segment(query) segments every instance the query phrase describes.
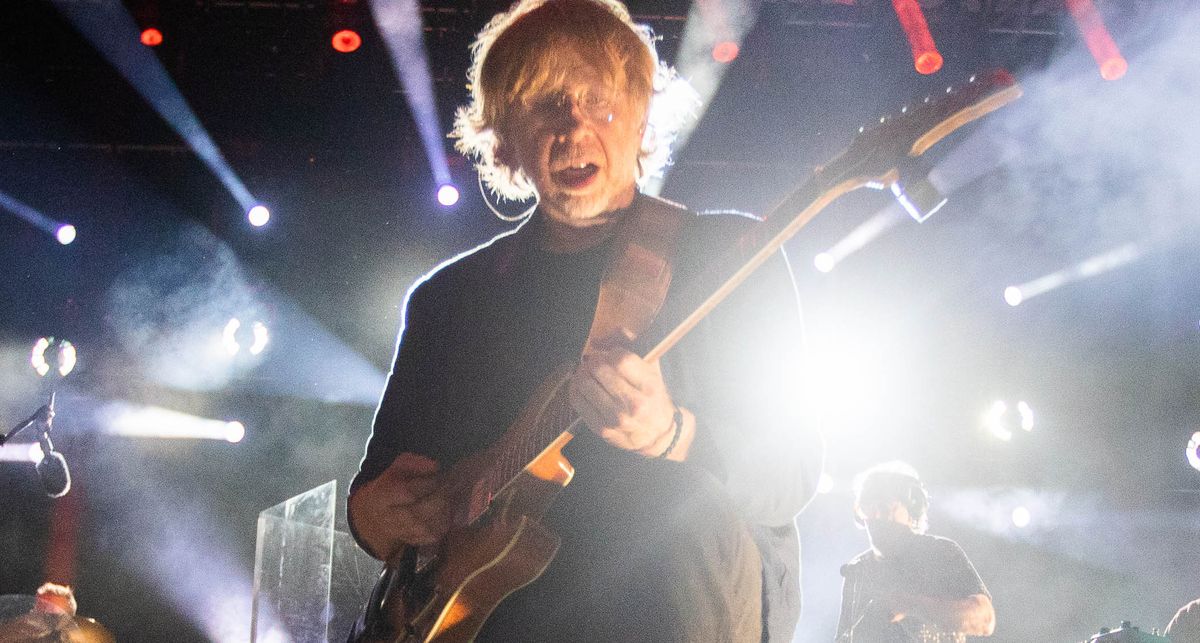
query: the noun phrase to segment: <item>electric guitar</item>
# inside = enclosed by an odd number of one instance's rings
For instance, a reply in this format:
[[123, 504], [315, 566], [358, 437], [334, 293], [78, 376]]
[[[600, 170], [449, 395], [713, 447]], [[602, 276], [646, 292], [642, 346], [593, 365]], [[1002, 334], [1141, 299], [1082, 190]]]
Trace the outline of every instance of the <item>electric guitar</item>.
[[[451, 498], [458, 502], [453, 527], [441, 543], [435, 547], [407, 548], [387, 563], [351, 639], [353, 643], [446, 643], [472, 640], [497, 605], [512, 592], [535, 580], [548, 567], [558, 548], [559, 538], [539, 523], [559, 490], [569, 483], [575, 471], [562, 452], [580, 421], [567, 403], [566, 383], [576, 365], [567, 363], [544, 381], [500, 440], [490, 448], [456, 465], [448, 472]], [[929, 183], [922, 155], [950, 133], [1020, 97], [1022, 91], [1008, 72], [998, 71], [972, 78], [966, 85], [925, 101], [861, 130], [848, 148], [774, 208], [765, 221], [738, 240], [724, 258], [663, 309], [637, 341], [637, 353], [651, 360], [660, 358], [745, 279], [834, 199], [859, 188], [889, 189], [913, 215], [932, 213], [946, 200]]]

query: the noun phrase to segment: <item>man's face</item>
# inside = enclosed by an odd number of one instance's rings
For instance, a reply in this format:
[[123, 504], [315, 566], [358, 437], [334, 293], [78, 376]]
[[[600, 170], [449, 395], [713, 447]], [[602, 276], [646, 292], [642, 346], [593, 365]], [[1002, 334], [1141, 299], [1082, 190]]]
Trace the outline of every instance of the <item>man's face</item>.
[[515, 105], [500, 137], [499, 159], [510, 167], [520, 167], [532, 181], [538, 192], [540, 208], [551, 220], [576, 227], [585, 227], [605, 222], [604, 214], [629, 205], [635, 193], [637, 163], [645, 120], [645, 107], [606, 80], [610, 76], [576, 55], [566, 53], [574, 59], [563, 82], [538, 93]]

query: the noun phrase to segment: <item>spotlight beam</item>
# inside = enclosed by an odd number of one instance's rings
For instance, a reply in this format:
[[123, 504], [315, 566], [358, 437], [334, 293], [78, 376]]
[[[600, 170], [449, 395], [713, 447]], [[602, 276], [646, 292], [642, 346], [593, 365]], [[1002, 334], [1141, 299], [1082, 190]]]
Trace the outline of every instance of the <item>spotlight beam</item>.
[[[700, 0], [692, 3], [676, 57], [676, 70], [679, 77], [687, 81], [695, 93], [687, 92], [686, 100], [697, 101], [695, 117], [678, 130], [673, 147], [676, 156], [685, 147], [696, 125], [719, 88], [729, 65], [714, 59], [713, 50], [718, 43], [732, 43], [738, 47], [757, 20], [758, 14], [757, 4], [740, 0]], [[663, 169], [663, 174], [648, 181], [644, 191], [655, 196], [661, 191], [670, 168]], [[669, 101], [671, 92], [668, 88], [664, 93]]]
[[1137, 243], [1129, 243], [1099, 255], [1087, 259], [1073, 266], [1039, 277], [1016, 286], [1009, 286], [1005, 291], [1005, 299], [1012, 306], [1016, 306], [1032, 298], [1046, 293], [1065, 285], [1105, 273], [1136, 260], [1142, 256], [1143, 251]]
[[[55, 238], [65, 246], [74, 240], [74, 227], [67, 223], [53, 220], [32, 207], [0, 190], [0, 208], [7, 210], [28, 223]], [[60, 233], [68, 227], [70, 231], [69, 240], [63, 241], [69, 237]]]
[[428, 59], [424, 47], [423, 26], [418, 3], [414, 0], [369, 0], [369, 5], [379, 32], [391, 55], [397, 76], [405, 91], [406, 98], [419, 132], [434, 179], [438, 185], [444, 185], [452, 182], [443, 141]]
[[53, 4], [108, 61], [174, 130], [205, 163], [238, 202], [243, 212], [257, 204], [255, 200], [227, 162], [157, 58], [150, 49], [140, 44], [140, 32], [132, 17], [118, 0], [98, 0], [94, 2], [80, 2], [73, 0], [53, 0]]

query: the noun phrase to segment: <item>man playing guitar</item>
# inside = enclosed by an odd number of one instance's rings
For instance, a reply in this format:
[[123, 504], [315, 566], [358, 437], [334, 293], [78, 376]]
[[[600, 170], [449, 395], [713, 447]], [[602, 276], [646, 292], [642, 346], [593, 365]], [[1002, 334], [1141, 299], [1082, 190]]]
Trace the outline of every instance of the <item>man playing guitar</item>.
[[855, 479], [855, 521], [867, 530], [872, 547], [841, 568], [845, 577], [838, 637], [839, 643], [963, 643], [967, 636], [991, 636], [995, 625], [995, 613], [988, 590], [959, 546], [949, 539], [926, 535], [929, 498], [914, 469], [898, 461], [870, 468]]
[[[521, 227], [439, 267], [409, 290], [395, 362], [349, 502], [349, 521], [361, 546], [386, 561], [408, 546], [437, 546], [451, 529], [464, 501], [447, 481], [502, 434], [537, 387], [562, 362], [576, 364], [567, 381], [569, 405], [581, 422], [563, 453], [577, 473], [541, 520], [562, 540], [556, 556], [537, 580], [504, 598], [478, 634], [480, 640], [513, 641], [621, 640], [728, 641], [790, 640], [799, 614], [799, 542], [793, 519], [812, 495], [822, 456], [821, 440], [800, 418], [801, 321], [790, 273], [780, 252], [661, 360], [642, 358], [627, 327], [596, 337], [597, 302], [616, 255], [642, 244], [668, 246], [673, 278], [666, 299], [755, 220], [733, 214], [701, 216], [639, 193], [637, 185], [666, 159], [660, 132], [647, 132], [650, 101], [669, 73], [658, 61], [648, 30], [635, 25], [616, 0], [553, 0], [520, 3], [488, 24], [472, 50], [471, 103], [460, 110], [455, 131], [459, 148], [476, 159], [482, 181], [500, 198], [537, 198], [537, 208]], [[663, 228], [665, 241], [638, 237]]]

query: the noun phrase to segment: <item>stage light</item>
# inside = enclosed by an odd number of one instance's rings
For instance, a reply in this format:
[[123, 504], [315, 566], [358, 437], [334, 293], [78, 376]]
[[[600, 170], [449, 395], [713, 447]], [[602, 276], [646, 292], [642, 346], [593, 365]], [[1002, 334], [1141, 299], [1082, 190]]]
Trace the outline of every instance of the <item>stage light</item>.
[[261, 353], [266, 347], [269, 341], [269, 333], [267, 327], [261, 322], [255, 322], [252, 326], [253, 342], [249, 349], [250, 354], [257, 355]]
[[11, 443], [0, 445], [0, 462], [15, 462], [26, 463], [24, 462], [36, 463], [41, 461], [43, 457], [43, 452], [38, 442], [30, 443]]
[[822, 472], [819, 477], [818, 483], [816, 491], [820, 494], [825, 494], [831, 492], [835, 486], [835, 482], [832, 476], [825, 472]]
[[44, 354], [50, 343], [50, 339], [42, 337], [36, 341], [31, 354], [31, 364], [39, 376], [44, 376], [50, 371], [50, 365], [46, 362]]
[[155, 47], [161, 45], [164, 39], [161, 30], [154, 28], [147, 28], [142, 31], [140, 35], [140, 42], [144, 45], [150, 47]]
[[1019, 528], [1026, 528], [1031, 522], [1032, 517], [1029, 509], [1023, 506], [1019, 506], [1012, 510], [1011, 518], [1013, 525]]
[[739, 47], [737, 43], [729, 40], [717, 42], [713, 47], [712, 52], [712, 58], [717, 62], [727, 64], [736, 59], [739, 53]]
[[1136, 243], [1128, 243], [1122, 246], [1088, 258], [1074, 265], [1014, 286], [1009, 286], [1005, 291], [1005, 299], [1011, 305], [1015, 306], [1065, 285], [1102, 274], [1133, 262], [1142, 256], [1144, 250]]
[[1196, 431], [1188, 442], [1186, 455], [1187, 460], [1192, 467], [1200, 472], [1200, 431]]
[[56, 230], [55, 235], [60, 244], [64, 245], [68, 245], [76, 239], [77, 231], [73, 225], [69, 224], [62, 224]]
[[1117, 80], [1125, 75], [1128, 65], [1104, 24], [1091, 0], [1066, 0], [1066, 6], [1084, 37], [1085, 43], [1098, 66], [1102, 79], [1110, 81]]
[[351, 53], [359, 49], [362, 43], [362, 37], [356, 32], [349, 29], [344, 29], [335, 33], [332, 37], [332, 45], [335, 50], [341, 53]]
[[134, 44], [143, 32], [122, 2], [77, 2], [73, 0], [50, 0], [53, 4], [95, 48], [102, 55], [118, 70], [167, 123], [180, 135], [222, 182], [243, 210], [253, 207], [255, 199], [225, 160], [221, 152], [199, 120], [160, 61], [148, 47], [139, 47]]
[[261, 227], [267, 224], [270, 219], [270, 212], [268, 208], [262, 205], [256, 205], [248, 210], [247, 215], [248, 220], [254, 227]]
[[1012, 432], [1004, 425], [1004, 417], [1007, 412], [1007, 404], [1001, 400], [997, 400], [987, 409], [983, 415], [983, 424], [985, 429], [996, 438], [1006, 442], [1012, 440]]
[[416, 0], [367, 0], [378, 32], [393, 62], [393, 68], [401, 84], [409, 109], [417, 128], [436, 185], [446, 185], [452, 181], [446, 152], [444, 130], [439, 121], [439, 110], [427, 53], [421, 3]]
[[225, 440], [231, 443], [239, 443], [245, 436], [245, 427], [241, 422], [235, 421], [230, 421], [225, 424]]
[[459, 201], [460, 195], [459, 191], [453, 184], [442, 184], [437, 191], [437, 199], [440, 204], [447, 207], [455, 205]]
[[57, 340], [53, 337], [43, 337], [38, 339], [33, 347], [30, 360], [31, 364], [39, 376], [45, 377], [52, 369], [56, 370], [61, 377], [65, 377], [75, 368], [77, 361], [77, 355], [75, 347], [68, 340]]
[[96, 413], [103, 432], [128, 437], [172, 439], [206, 439], [236, 443], [245, 436], [245, 427], [240, 422], [205, 418], [156, 406], [144, 406], [123, 402], [109, 402]]
[[231, 318], [223, 329], [221, 343], [228, 355], [233, 356], [237, 354], [240, 350], [240, 345], [236, 337], [236, 334], [241, 325], [240, 319], [235, 318]]
[[836, 261], [832, 254], [825, 252], [820, 252], [814, 258], [814, 266], [819, 272], [828, 273], [832, 271], [836, 265]]
[[223, 328], [221, 336], [221, 344], [226, 354], [232, 357], [238, 355], [244, 342], [249, 341], [248, 354], [253, 355], [259, 355], [265, 350], [270, 340], [270, 335], [267, 327], [262, 321], [255, 321], [250, 327], [250, 336], [248, 337], [243, 333], [239, 338], [239, 332], [244, 324], [236, 317], [230, 319]]
[[1029, 404], [1024, 401], [1019, 401], [1017, 407], [1020, 418], [1020, 425], [1021, 429], [1027, 432], [1031, 432], [1034, 427], [1034, 417], [1033, 412]]
[[942, 66], [943, 62], [941, 54], [937, 51], [936, 46], [930, 32], [925, 18], [917, 0], [893, 0], [893, 7], [908, 39], [914, 61], [914, 67], [920, 74], [927, 75], [937, 72]]

